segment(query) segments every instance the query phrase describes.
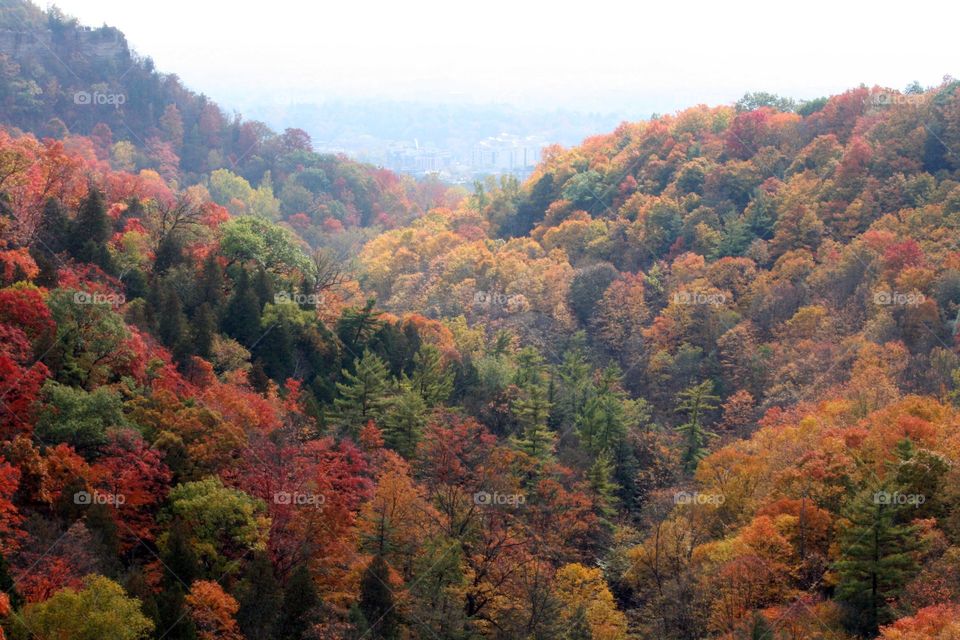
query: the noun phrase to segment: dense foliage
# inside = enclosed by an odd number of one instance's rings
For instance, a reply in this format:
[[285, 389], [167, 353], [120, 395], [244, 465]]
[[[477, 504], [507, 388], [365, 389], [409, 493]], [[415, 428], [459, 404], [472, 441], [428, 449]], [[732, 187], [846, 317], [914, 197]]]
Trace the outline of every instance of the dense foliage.
[[[1, 633], [13, 638], [395, 638], [624, 640], [628, 638], [951, 638], [960, 607], [960, 357], [960, 96], [955, 82], [903, 94], [863, 88], [801, 105], [764, 94], [750, 94], [735, 107], [700, 107], [618, 129], [571, 149], [552, 148], [531, 180], [480, 183], [468, 198], [314, 152], [298, 132], [263, 132], [256, 160], [223, 162], [248, 123], [238, 120], [213, 127], [219, 143], [203, 138], [203, 101], [138, 61], [133, 73], [159, 120], [134, 120], [147, 141], [103, 142], [108, 122], [94, 118], [38, 140], [51, 116], [73, 119], [55, 92], [40, 91], [43, 108], [3, 111], [7, 129], [0, 132], [0, 594]], [[5, 58], [1, 99], [17, 106], [16, 87], [61, 82], [43, 61], [17, 69]], [[3, 20], [33, 21], [54, 34], [82, 29], [54, 12], [42, 15], [5, 2]], [[148, 140], [169, 134], [175, 110], [182, 124], [162, 160]]]

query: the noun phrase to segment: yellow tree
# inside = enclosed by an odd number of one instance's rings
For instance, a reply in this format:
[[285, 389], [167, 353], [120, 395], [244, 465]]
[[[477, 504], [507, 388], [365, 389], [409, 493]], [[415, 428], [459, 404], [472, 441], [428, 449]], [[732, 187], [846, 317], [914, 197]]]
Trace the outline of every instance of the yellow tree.
[[561, 615], [569, 627], [577, 625], [579, 615], [587, 620], [592, 640], [624, 640], [627, 636], [627, 623], [625, 615], [617, 609], [614, 599], [603, 577], [600, 569], [587, 567], [578, 563], [571, 563], [563, 566], [556, 572], [554, 589], [557, 597], [562, 606]]

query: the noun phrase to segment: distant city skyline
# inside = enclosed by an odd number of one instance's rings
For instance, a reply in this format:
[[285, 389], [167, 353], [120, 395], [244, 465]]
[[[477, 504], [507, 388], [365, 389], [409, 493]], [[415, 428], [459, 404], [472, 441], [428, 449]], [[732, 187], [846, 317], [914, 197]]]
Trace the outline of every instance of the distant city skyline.
[[429, 0], [400, 3], [355, 2], [314, 4], [280, 0], [257, 10], [219, 0], [168, 0], [158, 12], [130, 0], [60, 0], [54, 4], [91, 27], [106, 23], [123, 30], [136, 52], [153, 58], [159, 71], [178, 74], [190, 88], [208, 94], [229, 109], [322, 102], [329, 99], [364, 100], [375, 99], [474, 104], [505, 103], [528, 108], [563, 108], [597, 112], [622, 112], [638, 118], [703, 103], [730, 103], [749, 91], [767, 91], [800, 99], [836, 93], [863, 83], [900, 89], [915, 80], [926, 86], [939, 84], [944, 74], [957, 73], [953, 31], [959, 9], [942, 4], [913, 3], [907, 11], [814, 0], [787, 13], [764, 2], [625, 4], [610, 0], [597, 0], [576, 9], [494, 0], [480, 4], [458, 4]]

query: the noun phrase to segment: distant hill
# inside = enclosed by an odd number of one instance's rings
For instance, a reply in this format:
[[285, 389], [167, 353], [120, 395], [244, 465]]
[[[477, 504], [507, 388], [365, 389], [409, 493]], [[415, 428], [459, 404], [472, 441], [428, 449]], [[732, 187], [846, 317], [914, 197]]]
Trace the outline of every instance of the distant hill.
[[263, 123], [227, 113], [212, 100], [185, 87], [176, 75], [157, 72], [150, 58], [132, 52], [123, 34], [113, 27], [89, 28], [55, 9], [45, 12], [25, 0], [1, 0], [0, 5], [0, 125], [41, 138], [56, 138], [75, 146], [92, 145], [89, 153], [123, 171], [155, 170], [166, 179], [181, 185], [200, 183], [212, 189], [216, 200], [236, 213], [256, 211], [276, 220], [296, 216], [301, 233], [314, 241], [327, 230], [353, 226], [390, 225], [398, 218], [416, 214], [423, 208], [414, 202], [418, 187], [387, 172], [339, 156], [314, 153], [310, 136], [298, 128], [276, 133]]

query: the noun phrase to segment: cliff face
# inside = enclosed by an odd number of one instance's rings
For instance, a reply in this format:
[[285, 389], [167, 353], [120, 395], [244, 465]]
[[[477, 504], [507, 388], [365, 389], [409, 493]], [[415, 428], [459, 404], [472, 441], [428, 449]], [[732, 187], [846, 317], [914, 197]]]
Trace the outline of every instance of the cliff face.
[[64, 55], [72, 56], [80, 55], [86, 58], [102, 60], [129, 57], [129, 51], [126, 39], [120, 31], [110, 27], [104, 27], [99, 29], [78, 28], [55, 32], [50, 29], [32, 29], [28, 30], [0, 29], [0, 53], [18, 61]]

